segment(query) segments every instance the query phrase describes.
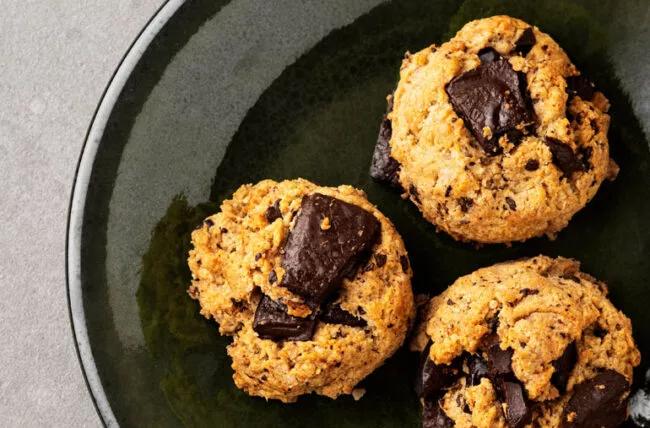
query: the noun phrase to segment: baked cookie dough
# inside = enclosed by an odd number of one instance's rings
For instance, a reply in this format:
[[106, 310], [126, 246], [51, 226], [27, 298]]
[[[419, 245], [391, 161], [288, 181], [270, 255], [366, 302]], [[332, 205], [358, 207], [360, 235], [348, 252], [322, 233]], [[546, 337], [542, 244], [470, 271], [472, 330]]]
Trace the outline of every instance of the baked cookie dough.
[[313, 392], [333, 398], [343, 394], [361, 394], [354, 387], [401, 346], [414, 317], [414, 305], [410, 282], [412, 274], [403, 242], [390, 221], [367, 200], [363, 192], [349, 186], [321, 187], [302, 179], [279, 182], [266, 180], [254, 185], [244, 185], [222, 204], [220, 212], [209, 217], [192, 235], [193, 246], [188, 261], [193, 277], [188, 294], [199, 301], [202, 315], [218, 322], [220, 334], [232, 336], [234, 341], [228, 346], [236, 386], [252, 395], [291, 402], [301, 395]]
[[433, 45], [414, 54], [407, 54], [401, 66], [399, 83], [393, 95], [389, 97], [389, 111], [382, 123], [370, 173], [375, 179], [399, 186], [430, 222], [457, 239], [485, 243], [507, 243], [544, 235], [552, 237], [566, 226], [573, 215], [592, 199], [604, 179], [616, 177], [618, 168], [609, 155], [607, 133], [609, 125], [608, 100], [576, 69], [560, 46], [548, 35], [520, 20], [505, 15], [468, 22], [450, 41], [439, 46]]
[[633, 340], [630, 320], [613, 306], [606, 296], [606, 285], [579, 270], [579, 263], [570, 259], [540, 256], [529, 259], [502, 263], [478, 270], [457, 280], [446, 290], [427, 304], [411, 344], [412, 349], [422, 352], [417, 388], [424, 405], [424, 426], [447, 427], [616, 427], [627, 417], [627, 400], [634, 367], [640, 363], [640, 355]]

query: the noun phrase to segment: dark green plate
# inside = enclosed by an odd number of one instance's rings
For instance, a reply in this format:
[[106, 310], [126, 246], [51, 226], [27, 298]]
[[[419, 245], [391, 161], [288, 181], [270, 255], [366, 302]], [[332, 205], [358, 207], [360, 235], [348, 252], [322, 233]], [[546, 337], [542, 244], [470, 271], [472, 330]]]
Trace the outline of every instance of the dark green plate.
[[[247, 396], [234, 387], [225, 347], [228, 340], [218, 336], [216, 325], [203, 319], [185, 291], [190, 278], [185, 262], [190, 231], [240, 184], [259, 180], [303, 177], [324, 185], [350, 184], [365, 189], [370, 200], [392, 219], [406, 241], [415, 273], [415, 291], [437, 294], [457, 277], [495, 262], [540, 253], [578, 258], [585, 270], [609, 283], [613, 302], [633, 319], [635, 337], [645, 358], [650, 356], [650, 153], [644, 131], [650, 127], [647, 47], [649, 6], [648, 1], [472, 0], [403, 1], [357, 0], [298, 1], [290, 0], [174, 1], [165, 4], [131, 47], [109, 85], [91, 125], [80, 163], [70, 213], [67, 260], [71, 317], [84, 372], [102, 420], [109, 426], [326, 427], [417, 427], [419, 422], [418, 403], [411, 389], [415, 359], [403, 350], [363, 383], [368, 391], [361, 401], [307, 397], [290, 406]], [[369, 179], [367, 171], [387, 93], [394, 87], [402, 55], [445, 40], [469, 20], [499, 13], [520, 17], [550, 33], [612, 101], [611, 149], [622, 170], [616, 182], [604, 184], [596, 197], [554, 241], [535, 239], [521, 245], [475, 248], [436, 233], [409, 202]], [[636, 373], [638, 388], [648, 367], [646, 359]]]

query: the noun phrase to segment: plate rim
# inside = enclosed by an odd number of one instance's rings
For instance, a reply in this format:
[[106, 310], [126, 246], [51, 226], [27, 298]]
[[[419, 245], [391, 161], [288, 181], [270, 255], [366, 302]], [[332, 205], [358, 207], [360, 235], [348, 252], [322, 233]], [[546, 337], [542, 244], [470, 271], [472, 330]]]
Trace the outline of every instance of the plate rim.
[[165, 0], [146, 22], [124, 53], [103, 91], [89, 124], [76, 165], [68, 207], [65, 246], [65, 269], [66, 295], [69, 320], [78, 361], [86, 387], [100, 421], [104, 427], [120, 427], [107, 398], [93, 356], [86, 325], [81, 278], [81, 242], [84, 214], [87, 194], [94, 163], [108, 120], [121, 93], [132, 73], [152, 42], [186, 0]]

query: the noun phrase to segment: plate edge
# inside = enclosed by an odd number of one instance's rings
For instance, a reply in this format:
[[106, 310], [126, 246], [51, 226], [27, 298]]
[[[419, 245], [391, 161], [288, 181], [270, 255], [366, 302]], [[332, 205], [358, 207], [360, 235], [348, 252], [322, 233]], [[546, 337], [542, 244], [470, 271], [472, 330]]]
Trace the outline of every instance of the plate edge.
[[151, 17], [137, 35], [119, 62], [103, 92], [90, 122], [76, 166], [70, 197], [66, 230], [65, 261], [66, 293], [69, 319], [76, 352], [84, 380], [96, 411], [103, 426], [108, 427], [115, 427], [119, 426], [101, 383], [88, 338], [81, 286], [81, 242], [83, 218], [88, 187], [93, 165], [102, 136], [113, 108], [132, 72], [155, 37], [186, 0], [166, 0]]

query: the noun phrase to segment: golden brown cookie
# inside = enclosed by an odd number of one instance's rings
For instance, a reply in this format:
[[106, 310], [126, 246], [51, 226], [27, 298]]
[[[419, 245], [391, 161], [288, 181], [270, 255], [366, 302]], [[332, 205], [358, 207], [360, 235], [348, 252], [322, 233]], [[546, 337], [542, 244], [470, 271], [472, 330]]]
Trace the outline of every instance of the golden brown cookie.
[[605, 178], [615, 178], [618, 168], [609, 155], [607, 133], [609, 125], [608, 100], [576, 69], [560, 46], [545, 32], [520, 20], [505, 15], [468, 22], [450, 41], [438, 46], [433, 45], [414, 54], [407, 54], [401, 66], [399, 83], [389, 102], [389, 112], [382, 125], [371, 169], [372, 176], [400, 187], [428, 220], [457, 239], [486, 243], [506, 243], [543, 235], [552, 237], [566, 226], [573, 215], [592, 199]]
[[189, 263], [193, 278], [189, 294], [200, 302], [202, 315], [219, 322], [219, 333], [234, 337], [227, 353], [231, 356], [235, 385], [252, 395], [292, 402], [300, 395], [313, 392], [333, 398], [341, 394], [351, 394], [358, 382], [378, 367], [402, 344], [414, 316], [414, 303], [410, 284], [411, 272], [403, 242], [390, 221], [367, 200], [363, 192], [349, 186], [321, 187], [302, 179], [279, 182], [265, 180], [257, 184], [241, 186], [229, 200], [223, 202], [220, 212], [206, 219], [201, 227], [193, 232]]
[[422, 351], [418, 392], [425, 405], [424, 415], [460, 427], [506, 427], [541, 426], [548, 427], [595, 426], [616, 427], [626, 418], [627, 400], [634, 367], [640, 363], [640, 355], [633, 340], [630, 320], [613, 306], [606, 296], [606, 285], [579, 270], [579, 263], [571, 259], [539, 257], [497, 264], [461, 277], [439, 296], [433, 298], [423, 310], [422, 318], [411, 344], [413, 350]]

